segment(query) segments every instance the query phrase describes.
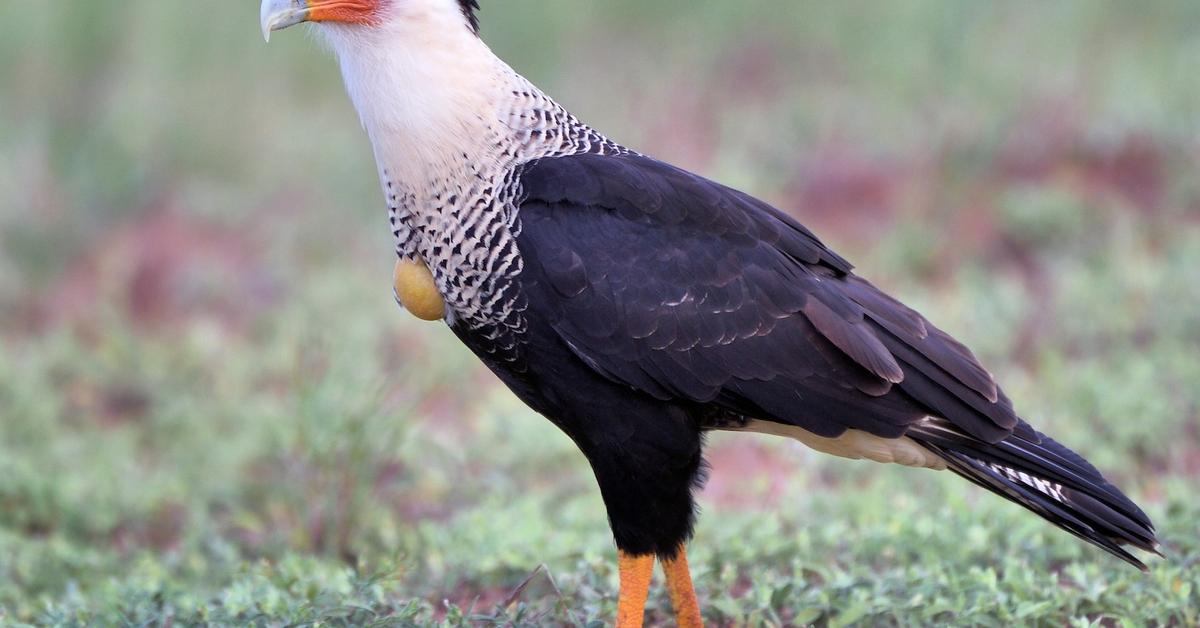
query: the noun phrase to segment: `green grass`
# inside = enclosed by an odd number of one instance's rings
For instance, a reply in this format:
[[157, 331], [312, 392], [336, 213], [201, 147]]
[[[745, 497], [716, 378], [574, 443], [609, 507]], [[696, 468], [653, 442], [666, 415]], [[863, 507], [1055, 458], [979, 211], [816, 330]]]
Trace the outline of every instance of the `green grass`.
[[[588, 624], [612, 620], [616, 588], [614, 552], [592, 475], [568, 439], [513, 399], [441, 326], [417, 322], [395, 309], [389, 286], [391, 249], [370, 154], [329, 59], [299, 31], [262, 45], [253, 1], [219, 6], [132, 0], [121, 3], [0, 3], [0, 624], [135, 625]], [[813, 227], [872, 278], [975, 347], [1029, 420], [1084, 454], [1139, 500], [1159, 525], [1166, 553], [1145, 575], [952, 476], [820, 457], [797, 444], [761, 437], [716, 435], [709, 441], [713, 469], [691, 558], [707, 620], [719, 625], [1195, 625], [1200, 622], [1200, 500], [1200, 359], [1200, 116], [1200, 15], [1194, 2], [1061, 2], [1049, 7], [997, 2], [821, 3], [610, 0], [582, 5], [529, 0], [485, 2], [486, 35], [500, 53], [584, 117], [622, 141], [771, 199]], [[669, 618], [666, 595], [657, 588], [649, 606], [655, 621]]]

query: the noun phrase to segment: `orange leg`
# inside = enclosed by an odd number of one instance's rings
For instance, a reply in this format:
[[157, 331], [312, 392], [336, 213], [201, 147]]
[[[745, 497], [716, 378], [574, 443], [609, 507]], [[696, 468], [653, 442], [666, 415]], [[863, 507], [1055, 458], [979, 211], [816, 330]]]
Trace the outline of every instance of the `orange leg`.
[[681, 628], [702, 628], [703, 624], [699, 604], [693, 586], [686, 554], [686, 547], [681, 547], [675, 558], [664, 561], [662, 564], [672, 605], [675, 612], [677, 625]]
[[643, 624], [645, 607], [652, 578], [655, 559], [654, 555], [634, 556], [619, 551], [618, 561], [620, 585], [618, 603], [617, 628], [640, 628]]

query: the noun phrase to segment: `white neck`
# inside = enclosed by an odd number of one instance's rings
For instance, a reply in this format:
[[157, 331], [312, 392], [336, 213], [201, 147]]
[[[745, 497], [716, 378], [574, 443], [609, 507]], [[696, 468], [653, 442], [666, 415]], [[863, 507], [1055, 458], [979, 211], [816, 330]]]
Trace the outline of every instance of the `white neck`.
[[515, 243], [517, 167], [532, 160], [582, 153], [623, 152], [623, 148], [597, 134], [497, 58], [469, 28], [458, 0], [388, 0], [382, 23], [369, 26], [321, 25], [339, 58], [347, 89], [373, 144], [387, 200], [397, 254], [404, 259], [421, 258], [434, 272], [435, 283], [451, 311], [467, 320], [511, 323], [518, 304], [513, 296], [497, 293], [497, 277], [513, 277], [523, 265]]
[[323, 29], [338, 56], [347, 89], [373, 145], [380, 169], [402, 184], [416, 185], [451, 163], [461, 162], [465, 152], [475, 161], [489, 158], [488, 147], [502, 115], [497, 108], [507, 85], [520, 78], [468, 28], [456, 2], [402, 2], [394, 2], [384, 23], [371, 28], [324, 24]]

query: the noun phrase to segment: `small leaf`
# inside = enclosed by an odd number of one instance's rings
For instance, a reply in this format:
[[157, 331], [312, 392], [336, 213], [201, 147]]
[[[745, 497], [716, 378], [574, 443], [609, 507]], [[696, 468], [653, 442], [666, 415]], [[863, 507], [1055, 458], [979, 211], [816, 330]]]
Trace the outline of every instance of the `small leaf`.
[[797, 612], [792, 619], [792, 623], [801, 626], [807, 626], [813, 624], [821, 617], [823, 613], [821, 609], [814, 607], [808, 607]]

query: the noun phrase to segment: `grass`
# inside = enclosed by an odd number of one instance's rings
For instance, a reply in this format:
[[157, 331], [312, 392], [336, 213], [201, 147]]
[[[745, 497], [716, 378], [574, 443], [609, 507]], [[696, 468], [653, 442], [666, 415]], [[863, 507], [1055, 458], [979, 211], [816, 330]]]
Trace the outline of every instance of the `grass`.
[[[261, 45], [253, 2], [222, 8], [133, 0], [118, 5], [0, 4], [0, 616], [2, 625], [425, 625], [596, 624], [614, 617], [616, 573], [610, 537], [590, 472], [567, 438], [514, 400], [445, 330], [396, 312], [388, 286], [390, 251], [370, 155], [328, 59], [298, 32]], [[1200, 507], [1194, 488], [1200, 468], [1200, 189], [1194, 164], [1200, 156], [1200, 16], [1193, 2], [1062, 2], [1051, 7], [934, 1], [840, 4], [611, 1], [580, 6], [513, 0], [485, 5], [485, 35], [500, 53], [588, 120], [625, 142], [764, 196], [793, 212], [882, 284], [976, 348], [1029, 420], [1086, 455], [1144, 504], [1159, 526], [1167, 555], [1143, 575], [952, 476], [824, 458], [794, 443], [716, 434], [692, 563], [707, 619], [718, 625], [1195, 625], [1200, 622]], [[649, 606], [655, 622], [669, 618], [666, 594], [657, 589]]]

